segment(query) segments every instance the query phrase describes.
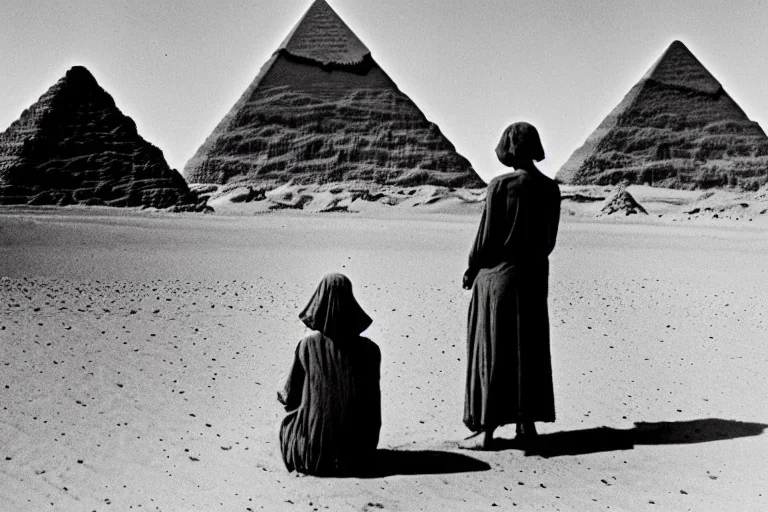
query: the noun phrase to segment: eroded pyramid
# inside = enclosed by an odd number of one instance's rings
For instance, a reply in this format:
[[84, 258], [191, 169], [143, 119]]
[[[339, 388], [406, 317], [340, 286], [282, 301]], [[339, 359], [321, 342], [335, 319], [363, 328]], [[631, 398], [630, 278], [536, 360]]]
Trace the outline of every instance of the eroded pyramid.
[[656, 186], [688, 189], [733, 186], [755, 190], [768, 181], [768, 137], [758, 124], [750, 120], [712, 75], [680, 41], [675, 41], [570, 158], [557, 173], [557, 179], [563, 183], [607, 185], [625, 181], [631, 183], [645, 183]]
[[373, 59], [369, 50], [324, 0], [316, 0], [241, 97], [185, 166], [184, 173], [189, 183], [219, 183], [244, 182], [272, 185], [292, 180], [296, 183], [318, 183], [361, 180], [387, 184], [414, 185], [485, 186], [466, 159], [458, 154], [436, 125], [428, 121], [419, 109], [394, 83]]
[[179, 172], [169, 168], [160, 149], [141, 138], [132, 119], [122, 114], [109, 94], [101, 88], [86, 68], [77, 66], [72, 68], [0, 135], [0, 204], [86, 204], [90, 205], [167, 207], [192, 205], [197, 201]]

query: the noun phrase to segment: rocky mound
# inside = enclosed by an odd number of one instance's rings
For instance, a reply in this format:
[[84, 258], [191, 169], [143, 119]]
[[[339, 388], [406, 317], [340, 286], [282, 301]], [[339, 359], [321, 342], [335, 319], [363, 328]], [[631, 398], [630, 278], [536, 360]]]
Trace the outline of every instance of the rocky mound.
[[681, 42], [675, 41], [589, 137], [583, 146], [577, 149], [557, 174], [558, 181], [569, 184], [610, 185], [621, 182], [685, 189], [731, 187], [746, 190], [756, 190], [768, 181], [768, 137], [758, 124], [750, 120], [719, 83]]
[[178, 210], [204, 210], [205, 206], [188, 188], [182, 176], [167, 165], [161, 150], [139, 137], [134, 121], [121, 113], [111, 96], [101, 88], [86, 68], [77, 66], [72, 68], [0, 135], [0, 204], [62, 205], [77, 204], [87, 205], [172, 207]]
[[617, 185], [612, 193], [607, 197], [600, 210], [600, 215], [605, 215], [622, 214], [626, 216], [634, 214], [647, 214], [647, 212], [632, 196], [626, 189], [626, 185], [622, 183]]
[[707, 218], [751, 221], [765, 215], [768, 211], [768, 196], [761, 191], [754, 193], [736, 193], [725, 191], [708, 191], [687, 205], [683, 213], [689, 219]]
[[185, 166], [184, 175], [190, 183], [231, 183], [242, 182], [271, 187], [290, 181], [301, 184], [316, 184], [347, 181], [363, 181], [404, 186], [431, 184], [456, 187], [484, 187], [483, 183], [465, 158], [458, 154], [441, 132], [395, 84], [373, 59], [369, 50], [324, 0], [316, 0], [239, 100]]

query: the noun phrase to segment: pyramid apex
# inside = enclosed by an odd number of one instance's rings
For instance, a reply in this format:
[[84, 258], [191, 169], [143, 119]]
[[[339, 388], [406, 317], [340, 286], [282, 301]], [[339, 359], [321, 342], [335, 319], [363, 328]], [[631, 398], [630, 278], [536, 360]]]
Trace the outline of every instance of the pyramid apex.
[[680, 40], [674, 40], [667, 48], [664, 52], [660, 58], [661, 61], [666, 55], [670, 54], [674, 55], [675, 54], [690, 55], [691, 59], [692, 58], [698, 62], [698, 61], [688, 47]]
[[75, 65], [69, 69], [66, 73], [67, 76], [78, 77], [89, 77], [93, 78], [93, 76], [88, 69], [84, 66], [79, 65]]
[[672, 41], [662, 55], [662, 56], [668, 53], [681, 52], [688, 53], [692, 54], [687, 46], [681, 40], [677, 40]]
[[330, 8], [330, 2], [329, 2], [326, 0], [314, 0], [313, 3], [314, 4], [324, 4], [325, 6]]
[[710, 94], [716, 94], [722, 87], [718, 80], [716, 79], [681, 41], [675, 39], [642, 78], [670, 85], [682, 87], [693, 90]]
[[95, 84], [97, 83], [94, 77], [86, 67], [77, 65], [70, 68], [66, 73], [64, 79], [68, 82], [72, 82], [80, 84], [87, 84], [85, 83]]
[[294, 56], [311, 60], [326, 65], [330, 64], [351, 65], [360, 63], [371, 52], [325, 0], [315, 0], [297, 24], [278, 48]]

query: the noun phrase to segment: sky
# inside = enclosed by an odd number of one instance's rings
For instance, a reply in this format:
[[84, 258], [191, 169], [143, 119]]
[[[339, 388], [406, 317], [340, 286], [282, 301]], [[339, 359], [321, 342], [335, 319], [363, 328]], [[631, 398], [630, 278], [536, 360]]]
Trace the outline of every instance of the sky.
[[[492, 152], [503, 129], [511, 122], [525, 119], [538, 127], [547, 156], [539, 167], [551, 177], [673, 41], [682, 40], [750, 117], [768, 130], [768, 0], [699, 1], [685, 0], [588, 0], [580, 1], [534, 0], [327, 0], [334, 9], [368, 47], [374, 59], [486, 179], [504, 170]], [[162, 149], [170, 166], [180, 170], [256, 76], [259, 70], [311, 4], [311, 0], [2, 0], [0, 7], [0, 128], [1, 132], [74, 65], [85, 65], [124, 113], [135, 119], [140, 135]]]

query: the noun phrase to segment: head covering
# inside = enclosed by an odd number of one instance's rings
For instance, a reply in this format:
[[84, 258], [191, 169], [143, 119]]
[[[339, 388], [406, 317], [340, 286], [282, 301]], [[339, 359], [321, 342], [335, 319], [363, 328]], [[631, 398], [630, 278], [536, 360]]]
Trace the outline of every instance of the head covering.
[[500, 162], [507, 166], [511, 166], [513, 159], [539, 161], [544, 160], [544, 152], [538, 132], [534, 126], [526, 122], [517, 122], [512, 124], [504, 131], [495, 151]]
[[352, 291], [352, 283], [345, 275], [334, 273], [323, 277], [306, 307], [298, 316], [309, 328], [320, 332], [332, 339], [336, 340], [356, 336], [369, 327], [372, 322], [371, 318], [366, 314], [357, 302]]

